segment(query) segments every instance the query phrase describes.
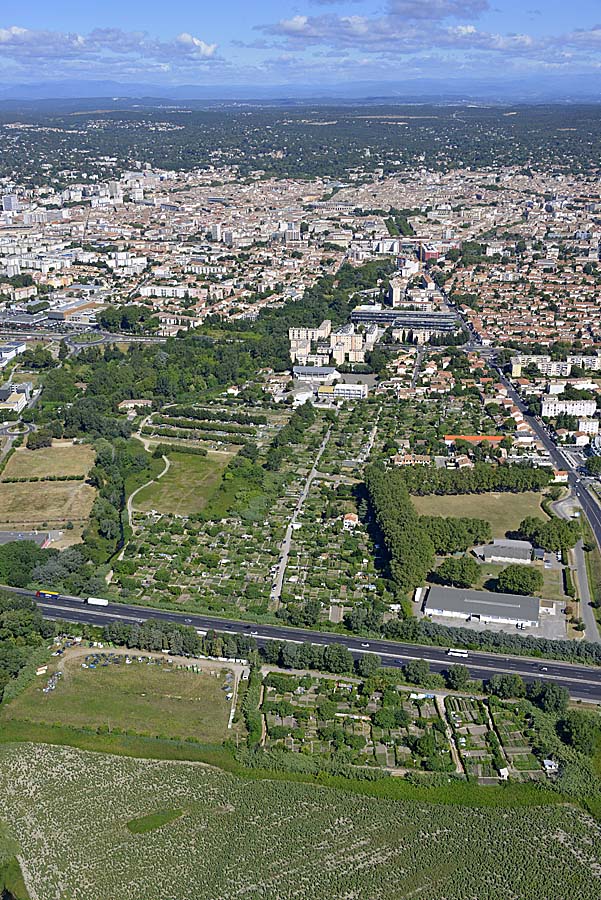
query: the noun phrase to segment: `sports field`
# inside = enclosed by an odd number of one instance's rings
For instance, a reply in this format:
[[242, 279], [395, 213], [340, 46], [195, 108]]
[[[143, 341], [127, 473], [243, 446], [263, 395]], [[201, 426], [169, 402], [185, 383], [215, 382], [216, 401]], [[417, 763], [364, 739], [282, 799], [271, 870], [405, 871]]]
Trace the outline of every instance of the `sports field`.
[[26, 531], [28, 527], [37, 528], [45, 524], [51, 528], [61, 528], [68, 522], [85, 522], [89, 517], [96, 492], [90, 485], [77, 481], [69, 482], [50, 482], [0, 483], [0, 526], [10, 525], [13, 530], [18, 527]]
[[52, 447], [39, 449], [34, 451], [23, 448], [18, 448], [9, 460], [0, 480], [10, 478], [29, 478], [33, 477], [86, 475], [94, 463], [94, 449], [89, 445], [75, 445], [71, 442], [54, 441]]
[[[231, 704], [226, 698], [224, 670], [213, 676], [180, 669], [163, 661], [126, 664], [122, 655], [117, 662], [98, 661], [95, 668], [82, 668], [83, 656], [73, 656], [50, 666], [48, 675], [36, 678], [35, 683], [13, 701], [1, 708], [0, 721], [21, 720], [52, 725], [56, 723], [77, 728], [99, 728], [132, 732], [141, 735], [156, 736], [163, 735], [173, 738], [193, 738], [199, 742], [220, 743], [226, 736]], [[58, 670], [64, 672], [53, 691], [43, 693], [51, 672]]]
[[158, 479], [138, 493], [134, 499], [134, 507], [142, 511], [157, 510], [158, 512], [185, 515], [197, 513], [203, 509], [221, 482], [222, 474], [232, 454], [220, 453], [210, 453], [206, 457], [174, 452], [169, 455], [169, 469], [162, 478]]
[[418, 512], [423, 515], [482, 518], [490, 522], [494, 537], [504, 537], [506, 532], [516, 530], [522, 520], [530, 516], [538, 516], [546, 521], [547, 517], [541, 506], [542, 495], [537, 492], [528, 492], [517, 494], [503, 492], [462, 495], [452, 495], [442, 496], [436, 495], [411, 497]]

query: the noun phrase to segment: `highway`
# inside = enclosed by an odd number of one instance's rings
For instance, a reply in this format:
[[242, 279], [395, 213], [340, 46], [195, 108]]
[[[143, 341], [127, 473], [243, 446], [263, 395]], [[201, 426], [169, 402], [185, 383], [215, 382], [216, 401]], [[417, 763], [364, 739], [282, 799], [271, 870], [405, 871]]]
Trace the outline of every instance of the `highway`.
[[[404, 643], [274, 625], [251, 624], [218, 617], [181, 613], [122, 604], [110, 604], [106, 607], [88, 606], [80, 597], [62, 596], [56, 600], [37, 599], [38, 605], [46, 618], [101, 626], [111, 621], [131, 623], [154, 619], [184, 624], [205, 631], [212, 629], [224, 633], [238, 633], [252, 636], [260, 647], [270, 640], [286, 641], [296, 643], [308, 642], [321, 645], [340, 644], [348, 648], [355, 658], [370, 652], [380, 655], [385, 666], [400, 667], [410, 660], [424, 659], [430, 663], [432, 671], [441, 672], [453, 664], [461, 663], [467, 665], [474, 678], [488, 679], [495, 673], [519, 674], [527, 681], [544, 680], [553, 681], [567, 688], [574, 699], [601, 703], [601, 668], [549, 660], [470, 651], [468, 659], [449, 657], [443, 648]], [[0, 585], [0, 589], [35, 598], [33, 591]]]

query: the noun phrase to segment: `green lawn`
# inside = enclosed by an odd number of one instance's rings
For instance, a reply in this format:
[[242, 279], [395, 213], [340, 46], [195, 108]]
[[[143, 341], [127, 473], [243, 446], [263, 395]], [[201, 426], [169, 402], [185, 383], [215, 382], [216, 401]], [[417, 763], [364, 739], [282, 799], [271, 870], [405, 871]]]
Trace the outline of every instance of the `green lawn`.
[[488, 520], [491, 524], [493, 537], [504, 537], [507, 531], [515, 530], [523, 519], [529, 516], [537, 516], [543, 519], [548, 519], [541, 507], [542, 495], [536, 491], [517, 494], [509, 493], [490, 493], [463, 495], [452, 495], [442, 496], [436, 495], [411, 497], [419, 514], [460, 517], [474, 517]]
[[231, 456], [225, 453], [210, 454], [206, 457], [182, 453], [170, 453], [170, 467], [167, 473], [161, 478], [142, 490], [134, 499], [135, 508], [144, 511], [154, 509], [160, 512], [184, 515], [194, 514], [202, 510], [213, 495], [220, 483], [222, 474]]
[[217, 743], [226, 738], [230, 707], [223, 690], [224, 678], [195, 673], [163, 664], [136, 663], [126, 666], [124, 662], [94, 669], [81, 669], [82, 658], [74, 658], [58, 665], [64, 672], [55, 689], [47, 694], [42, 692], [49, 676], [38, 678], [24, 693], [2, 708], [0, 716], [0, 730], [4, 722], [21, 721], [51, 725], [55, 723], [76, 728], [99, 728], [110, 731], [117, 729], [142, 735], [189, 738], [208, 743]]
[[166, 809], [156, 813], [132, 819], [126, 823], [126, 826], [132, 834], [142, 834], [154, 830], [172, 822], [179, 818], [183, 814], [184, 810], [180, 809]]

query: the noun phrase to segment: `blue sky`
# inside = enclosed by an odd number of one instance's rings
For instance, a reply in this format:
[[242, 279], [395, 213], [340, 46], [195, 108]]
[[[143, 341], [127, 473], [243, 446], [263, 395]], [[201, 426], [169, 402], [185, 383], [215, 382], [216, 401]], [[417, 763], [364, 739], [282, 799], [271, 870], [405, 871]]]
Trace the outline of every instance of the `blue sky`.
[[105, 0], [101, 5], [59, 0], [2, 0], [0, 7], [0, 84], [74, 79], [183, 84], [320, 84], [350, 81], [402, 81], [412, 78], [468, 77], [474, 79], [546, 75], [601, 74], [601, 0], [377, 0], [228, 0], [171, 0], [159, 4], [150, 0]]

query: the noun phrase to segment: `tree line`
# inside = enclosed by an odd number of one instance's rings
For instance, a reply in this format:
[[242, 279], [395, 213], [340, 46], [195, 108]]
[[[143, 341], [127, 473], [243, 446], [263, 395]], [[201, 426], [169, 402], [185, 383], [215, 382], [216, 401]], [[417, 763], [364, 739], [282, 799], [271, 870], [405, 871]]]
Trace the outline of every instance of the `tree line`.
[[451, 470], [444, 468], [413, 466], [402, 467], [400, 473], [410, 494], [421, 495], [437, 494], [441, 495], [466, 494], [493, 492], [509, 492], [518, 493], [530, 491], [539, 491], [548, 486], [552, 479], [552, 472], [548, 469], [522, 465], [490, 465], [486, 463], [476, 463], [473, 468]]
[[376, 523], [383, 536], [389, 555], [389, 566], [392, 579], [399, 591], [409, 593], [424, 582], [435, 561], [435, 549], [434, 544], [416, 511], [411, 501], [405, 480], [399, 471], [387, 471], [382, 464], [377, 463], [366, 467], [364, 479]]

